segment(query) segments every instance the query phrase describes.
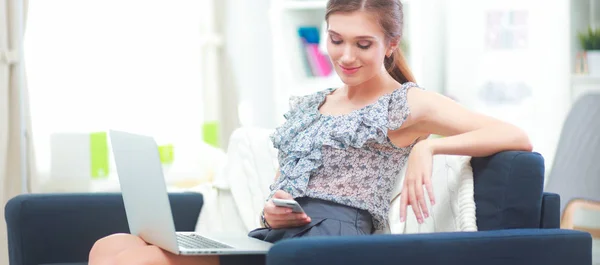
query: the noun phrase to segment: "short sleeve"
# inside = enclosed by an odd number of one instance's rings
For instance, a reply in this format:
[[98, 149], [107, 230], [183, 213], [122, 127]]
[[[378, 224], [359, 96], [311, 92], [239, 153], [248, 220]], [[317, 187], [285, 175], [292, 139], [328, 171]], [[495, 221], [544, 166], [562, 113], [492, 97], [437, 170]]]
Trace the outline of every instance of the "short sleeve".
[[401, 127], [406, 120], [410, 114], [410, 109], [408, 103], [407, 97], [407, 93], [410, 88], [419, 88], [416, 83], [408, 82], [402, 85], [402, 87], [393, 92], [389, 100], [390, 100], [388, 107], [388, 129], [392, 130], [396, 130]]
[[289, 110], [284, 115], [285, 119], [288, 120], [296, 113], [300, 110], [301, 111], [302, 106], [307, 102], [310, 95], [308, 96], [291, 96], [288, 101], [289, 105]]
[[289, 99], [289, 110], [283, 115], [286, 120], [281, 126], [277, 127], [271, 137], [274, 148], [281, 149], [282, 145], [286, 145], [295, 133], [302, 131], [304, 126], [310, 124], [310, 120], [315, 118], [315, 113], [319, 111], [317, 109], [320, 101], [324, 94], [324, 91], [302, 96], [291, 96]]

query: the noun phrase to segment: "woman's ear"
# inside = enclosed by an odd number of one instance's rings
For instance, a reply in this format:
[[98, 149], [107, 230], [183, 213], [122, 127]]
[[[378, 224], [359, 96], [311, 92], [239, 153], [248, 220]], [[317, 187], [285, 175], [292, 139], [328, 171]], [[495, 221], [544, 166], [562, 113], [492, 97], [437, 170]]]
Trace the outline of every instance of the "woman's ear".
[[386, 57], [388, 57], [392, 56], [393, 52], [398, 48], [399, 40], [395, 39], [391, 41], [390, 42], [386, 51]]

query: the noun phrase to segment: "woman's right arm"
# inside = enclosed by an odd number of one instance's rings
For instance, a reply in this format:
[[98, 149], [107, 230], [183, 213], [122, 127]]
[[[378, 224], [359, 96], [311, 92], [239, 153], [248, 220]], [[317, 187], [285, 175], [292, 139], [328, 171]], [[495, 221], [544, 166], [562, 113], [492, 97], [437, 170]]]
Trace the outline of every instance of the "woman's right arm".
[[[292, 209], [285, 207], [280, 207], [275, 205], [271, 198], [265, 205], [264, 209], [264, 213], [265, 219], [270, 226], [275, 229], [280, 228], [285, 228], [302, 226], [310, 223], [311, 219], [304, 213], [292, 213]], [[288, 193], [279, 189], [273, 196], [273, 198], [284, 199], [290, 200], [294, 198]]]
[[[277, 229], [280, 228], [285, 228], [302, 226], [307, 224], [311, 221], [309, 217], [304, 213], [292, 213], [291, 209], [284, 207], [276, 206], [273, 202], [271, 198], [265, 205], [263, 210], [265, 219], [271, 228]], [[278, 190], [273, 196], [273, 198], [284, 199], [293, 199], [292, 195], [282, 190]], [[275, 182], [280, 176], [280, 170], [278, 168], [275, 178]]]

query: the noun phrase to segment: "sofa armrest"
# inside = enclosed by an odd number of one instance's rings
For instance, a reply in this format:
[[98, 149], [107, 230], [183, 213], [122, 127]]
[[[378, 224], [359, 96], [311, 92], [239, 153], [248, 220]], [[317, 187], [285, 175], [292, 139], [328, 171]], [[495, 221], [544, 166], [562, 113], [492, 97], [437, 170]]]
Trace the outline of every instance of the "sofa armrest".
[[503, 151], [488, 157], [475, 157], [471, 160], [474, 176], [474, 197], [477, 209], [476, 214], [478, 230], [483, 231], [517, 228], [540, 228], [542, 207], [542, 199], [544, 180], [544, 160], [540, 153], [519, 151]]
[[[129, 230], [121, 193], [86, 193], [84, 194], [29, 194], [16, 196], [8, 202], [5, 208], [5, 215], [7, 226], [10, 264], [27, 265], [50, 263], [75, 262], [87, 261], [89, 252], [95, 241], [105, 236], [115, 233], [129, 233]], [[202, 195], [198, 193], [170, 193], [169, 197], [177, 231], [193, 231], [195, 227], [203, 201]]]
[[540, 228], [560, 228], [560, 197], [558, 194], [550, 193], [543, 193], [542, 204], [541, 219]]
[[511, 229], [494, 231], [395, 235], [384, 235], [341, 237], [316, 237], [285, 240], [274, 245], [267, 255], [267, 265], [284, 265], [305, 264], [317, 265], [342, 264], [349, 265], [370, 264], [386, 265], [409, 264], [424, 264], [503, 265], [507, 264], [520, 265], [542, 264], [549, 265], [569, 264], [574, 265], [591, 265], [591, 238], [589, 234], [577, 231], [554, 229]]

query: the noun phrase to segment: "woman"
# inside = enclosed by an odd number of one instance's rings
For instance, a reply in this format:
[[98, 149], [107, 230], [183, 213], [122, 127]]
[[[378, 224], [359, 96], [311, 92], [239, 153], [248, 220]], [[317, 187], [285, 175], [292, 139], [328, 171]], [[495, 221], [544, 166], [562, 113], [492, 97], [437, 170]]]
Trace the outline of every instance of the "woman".
[[[327, 7], [326, 18], [328, 25], [328, 52], [337, 73], [345, 85], [336, 89], [328, 89], [292, 100], [291, 109], [285, 116], [287, 121], [272, 134], [273, 144], [279, 151], [280, 168], [261, 217], [264, 227], [251, 232], [250, 236], [271, 242], [291, 237], [319, 235], [344, 235], [371, 234], [374, 230], [386, 228], [392, 189], [401, 168], [406, 165], [407, 169], [401, 197], [401, 222], [405, 219], [407, 207], [411, 206], [419, 223], [429, 216], [426, 198], [433, 204], [435, 200], [430, 180], [433, 154], [448, 154], [475, 156], [486, 156], [505, 150], [521, 150], [530, 151], [532, 147], [526, 134], [517, 127], [483, 115], [469, 111], [446, 97], [418, 88], [398, 46], [401, 39], [403, 22], [402, 5], [398, 0], [329, 0]], [[150, 246], [138, 237], [120, 234], [103, 238], [96, 243], [90, 253], [90, 264], [232, 264], [231, 257], [188, 257], [172, 255], [154, 246]], [[271, 198], [296, 199], [302, 206], [307, 214], [291, 213], [289, 209], [274, 206]], [[443, 135], [447, 137], [430, 139], [429, 134]]]

